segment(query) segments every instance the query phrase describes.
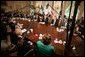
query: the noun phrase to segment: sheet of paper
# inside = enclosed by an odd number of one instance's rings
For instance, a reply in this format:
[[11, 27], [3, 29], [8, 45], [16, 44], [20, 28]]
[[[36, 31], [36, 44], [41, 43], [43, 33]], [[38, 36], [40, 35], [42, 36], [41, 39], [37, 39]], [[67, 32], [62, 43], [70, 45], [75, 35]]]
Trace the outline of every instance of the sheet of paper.
[[27, 30], [26, 29], [22, 29], [22, 33], [26, 32]]
[[62, 44], [62, 40], [59, 40], [59, 44]]
[[55, 40], [54, 39], [54, 43], [59, 43], [59, 41]]
[[42, 37], [39, 37], [39, 39], [42, 39]]
[[28, 35], [30, 32], [31, 31], [27, 31]]
[[76, 48], [74, 45], [72, 49], [75, 50]]
[[63, 41], [63, 45], [67, 44], [66, 43], [66, 41]]
[[39, 24], [45, 24], [45, 22], [39, 22]]

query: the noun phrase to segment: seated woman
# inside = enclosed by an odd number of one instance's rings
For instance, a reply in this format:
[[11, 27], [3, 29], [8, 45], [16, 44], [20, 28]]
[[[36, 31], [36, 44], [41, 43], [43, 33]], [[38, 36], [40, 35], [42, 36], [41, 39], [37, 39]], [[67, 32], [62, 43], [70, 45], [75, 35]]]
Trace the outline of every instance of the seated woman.
[[50, 44], [51, 42], [51, 37], [48, 33], [47, 35], [45, 34], [42, 40], [43, 41], [37, 41], [36, 48], [37, 52], [39, 56], [53, 56], [54, 54], [54, 47]]
[[16, 19], [10, 18], [9, 22], [9, 26], [11, 29], [13, 33], [15, 30], [15, 25], [17, 24], [15, 20]]
[[21, 32], [22, 24], [17, 23], [15, 20], [16, 19], [11, 18], [9, 21], [9, 26], [11, 29], [12, 30], [10, 34], [12, 44], [15, 44], [16, 46], [18, 39], [19, 41], [20, 35], [22, 35], [22, 30]]
[[12, 31], [10, 35], [11, 37], [11, 42], [16, 45], [17, 45], [18, 41], [18, 40], [22, 38], [22, 32], [20, 28], [16, 27], [15, 26], [15, 31], [13, 33]]
[[13, 33], [15, 30], [15, 26], [20, 27], [18, 28], [22, 29], [23, 24], [21, 24], [17, 22], [16, 21], [15, 19], [11, 18], [9, 21], [9, 25], [12, 30]]
[[26, 41], [24, 36], [22, 36], [22, 30], [17, 26], [15, 26], [15, 31], [11, 33], [11, 43], [17, 46], [16, 47], [16, 48], [18, 51], [17, 55], [19, 56], [23, 56], [30, 48], [30, 44], [27, 42], [30, 40]]

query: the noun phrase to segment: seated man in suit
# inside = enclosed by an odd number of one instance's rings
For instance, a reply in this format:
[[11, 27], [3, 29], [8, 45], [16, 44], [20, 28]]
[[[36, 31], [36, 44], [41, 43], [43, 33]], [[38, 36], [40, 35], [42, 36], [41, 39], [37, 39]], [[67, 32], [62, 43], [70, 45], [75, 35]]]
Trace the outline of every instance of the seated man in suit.
[[37, 41], [36, 48], [38, 55], [43, 56], [53, 56], [54, 54], [54, 47], [50, 44], [51, 42], [51, 37], [48, 33], [47, 35], [45, 34], [42, 40], [43, 41]]

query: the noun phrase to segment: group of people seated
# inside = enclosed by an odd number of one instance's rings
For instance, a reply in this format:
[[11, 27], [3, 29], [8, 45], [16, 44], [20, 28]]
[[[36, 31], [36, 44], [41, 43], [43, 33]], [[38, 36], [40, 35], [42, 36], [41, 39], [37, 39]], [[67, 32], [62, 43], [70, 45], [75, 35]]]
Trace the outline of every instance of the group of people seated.
[[9, 14], [7, 15], [15, 17], [26, 18], [32, 20], [37, 20], [39, 22], [45, 22], [45, 24], [50, 24], [52, 26], [60, 28], [61, 26], [65, 26], [66, 27], [67, 20], [66, 17], [62, 19], [62, 18], [59, 19], [56, 15], [54, 11], [48, 3], [44, 8], [41, 4], [41, 6], [40, 10], [37, 14], [35, 11], [31, 12], [29, 13], [31, 14], [25, 14], [17, 11], [15, 12], [9, 12]]
[[[1, 22], [1, 56], [16, 56], [11, 54], [14, 53], [16, 53], [17, 56], [25, 56], [23, 55], [28, 56], [51, 56], [55, 55], [54, 47], [51, 45], [51, 35], [49, 34], [44, 34], [43, 39], [38, 41], [35, 43], [33, 42], [29, 39], [25, 36], [23, 36], [22, 30], [23, 24], [21, 24], [15, 21], [17, 20], [13, 19], [10, 18], [8, 19], [7, 20], [6, 16], [2, 15]], [[27, 54], [27, 52], [31, 50], [32, 49], [34, 50], [32, 52]], [[29, 40], [32, 44], [33, 43], [33, 45], [30, 45]]]
[[[22, 38], [22, 34], [21, 27], [19, 26], [23, 26], [15, 21], [16, 20], [10, 19], [7, 21], [6, 17], [5, 19], [6, 16], [2, 16], [1, 23], [1, 47], [2, 55], [5, 55], [4, 52], [7, 54], [9, 51], [9, 49], [17, 45], [18, 45], [19, 40], [23, 39]], [[4, 17], [4, 18], [3, 19], [3, 17]]]
[[[51, 42], [51, 35], [49, 34], [44, 34], [42, 41], [37, 41], [37, 43], [33, 43], [33, 46], [32, 46], [27, 42], [29, 41], [33, 42], [31, 40], [25, 37], [23, 37], [22, 29], [23, 25], [24, 24], [21, 24], [15, 21], [14, 19], [10, 18], [12, 16], [8, 15], [8, 16], [2, 14], [1, 17], [1, 54], [2, 56], [6, 55], [4, 56], [8, 55], [7, 56], [12, 52], [12, 53], [16, 51], [18, 51], [17, 54], [17, 56], [22, 56], [20, 55], [24, 56], [25, 53], [29, 50], [33, 48], [35, 53], [34, 55], [36, 55], [40, 56], [38, 55], [43, 56], [51, 56], [55, 55], [55, 51], [54, 47], [50, 44]], [[59, 28], [60, 30], [61, 26], [62, 26], [66, 27], [67, 25], [67, 20], [65, 15], [63, 19], [62, 18], [58, 19], [54, 14], [52, 10], [49, 14], [49, 12], [47, 13], [43, 12], [38, 14], [34, 13], [33, 15], [25, 15], [25, 18], [30, 18], [31, 20], [36, 19], [37, 19], [38, 22], [45, 22], [45, 24], [49, 24], [50, 22], [50, 25], [56, 27], [54, 28]], [[84, 20], [83, 16], [82, 18], [76, 21], [75, 29], [75, 33], [79, 33], [77, 32], [81, 31], [81, 34], [84, 35], [84, 21], [82, 20]], [[14, 14], [14, 17], [19, 17], [24, 18], [24, 15], [22, 14], [18, 15]], [[73, 23], [72, 22], [72, 19], [69, 19], [69, 23], [70, 21], [69, 26]], [[47, 9], [49, 5], [48, 3], [47, 7]], [[69, 27], [69, 31], [71, 28]], [[30, 55], [29, 53], [28, 55]], [[33, 56], [33, 53], [32, 54]]]

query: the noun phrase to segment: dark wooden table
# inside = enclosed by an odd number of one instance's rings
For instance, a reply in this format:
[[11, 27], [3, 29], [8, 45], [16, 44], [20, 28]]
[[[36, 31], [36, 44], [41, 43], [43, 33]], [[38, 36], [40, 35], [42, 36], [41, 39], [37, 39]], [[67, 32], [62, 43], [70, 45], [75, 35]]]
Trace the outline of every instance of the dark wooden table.
[[[49, 33], [51, 36], [52, 37], [51, 44], [54, 46], [56, 54], [63, 55], [64, 55], [64, 48], [65, 48], [63, 44], [58, 44], [54, 43], [54, 40], [57, 38], [59, 40], [65, 41], [66, 39], [66, 31], [61, 32], [57, 32], [56, 28], [51, 26], [49, 25], [51, 24], [46, 25], [44, 24], [39, 24], [39, 22], [35, 21], [30, 21], [30, 22], [27, 20], [15, 20], [18, 22], [22, 24], [23, 22], [23, 30], [24, 28], [28, 30], [31, 29], [33, 29], [33, 33], [31, 33], [27, 35], [29, 39], [33, 41], [34, 42], [38, 41], [39, 40], [35, 35], [35, 34], [39, 34], [37, 35], [42, 34]], [[77, 37], [73, 36], [72, 42], [78, 44], [77, 42], [79, 42], [80, 44], [78, 37], [76, 36]], [[70, 53], [70, 51], [67, 53], [71, 56], [75, 55], [73, 54], [77, 52], [73, 52], [73, 49]], [[26, 28], [30, 27], [29, 28], [29, 29]], [[76, 40], [76, 38], [77, 38], [77, 39]], [[74, 40], [75, 40], [75, 41], [74, 42]]]

